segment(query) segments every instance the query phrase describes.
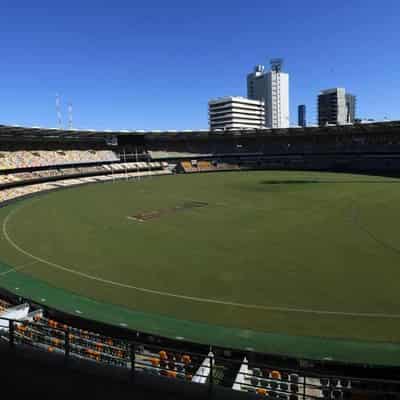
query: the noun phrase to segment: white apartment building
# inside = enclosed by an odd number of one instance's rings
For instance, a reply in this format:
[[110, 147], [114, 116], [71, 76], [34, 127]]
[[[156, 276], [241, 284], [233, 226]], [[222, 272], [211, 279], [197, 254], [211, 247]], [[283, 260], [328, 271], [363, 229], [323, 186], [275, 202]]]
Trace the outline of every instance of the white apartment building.
[[253, 100], [242, 97], [224, 97], [210, 100], [208, 104], [209, 122], [210, 130], [223, 129], [246, 129], [265, 128], [265, 105], [263, 101], [257, 100]]
[[249, 99], [260, 100], [264, 101], [265, 109], [266, 127], [273, 128], [289, 128], [289, 75], [281, 71], [282, 64], [282, 60], [271, 60], [271, 71], [265, 73], [263, 65], [256, 65], [254, 72], [247, 75], [247, 95]]

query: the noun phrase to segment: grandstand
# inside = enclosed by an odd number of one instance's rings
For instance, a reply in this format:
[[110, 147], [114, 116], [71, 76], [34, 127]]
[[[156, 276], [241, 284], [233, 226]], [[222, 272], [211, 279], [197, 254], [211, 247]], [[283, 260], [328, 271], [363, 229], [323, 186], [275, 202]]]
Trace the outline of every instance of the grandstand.
[[[166, 132], [162, 133], [67, 131], [48, 129], [0, 126], [0, 206], [5, 206], [17, 199], [67, 187], [120, 180], [136, 180], [178, 173], [189, 173], [270, 169], [340, 171], [397, 175], [400, 171], [400, 123], [393, 122], [353, 126], [229, 132]], [[159, 379], [179, 381], [182, 385], [192, 383], [209, 387], [211, 392], [222, 386], [257, 398], [266, 397], [288, 400], [323, 399], [377, 398], [383, 393], [389, 398], [395, 398], [400, 390], [399, 367], [387, 366], [344, 365], [330, 360], [311, 360], [256, 353], [251, 350], [214, 346], [210, 350], [209, 343], [188, 343], [180, 339], [173, 340], [147, 333], [114, 328], [98, 322], [70, 316], [51, 307], [45, 308], [17, 293], [1, 290], [0, 295], [0, 342], [11, 348], [32, 348], [42, 351], [47, 357], [58, 356], [130, 371], [136, 378], [142, 374]], [[113, 135], [117, 137], [117, 143], [111, 140]]]
[[84, 360], [113, 367], [123, 368], [131, 371], [138, 376], [142, 374], [185, 382], [190, 382], [209, 386], [211, 391], [219, 387], [228, 385], [235, 391], [267, 397], [289, 400], [371, 398], [394, 395], [400, 390], [400, 382], [396, 380], [369, 379], [357, 377], [320, 374], [310, 371], [304, 372], [299, 369], [273, 366], [269, 364], [250, 361], [245, 356], [241, 362], [233, 357], [227, 358], [228, 353], [219, 348], [204, 354], [185, 348], [171, 348], [166, 345], [149, 343], [149, 338], [141, 337], [121, 339], [79, 328], [47, 317], [42, 309], [30, 310], [29, 304], [13, 305], [5, 300], [0, 300], [0, 341], [6, 342], [11, 349], [18, 347], [35, 347], [50, 355], [57, 354], [68, 359]]
[[[233, 131], [220, 133], [211, 131], [175, 132], [125, 132], [67, 131], [47, 129], [0, 126], [0, 170], [11, 168], [45, 167], [50, 165], [87, 164], [102, 162], [133, 161], [151, 160], [172, 162], [182, 160], [206, 160], [211, 161], [216, 158], [230, 162], [256, 164], [264, 168], [273, 167], [279, 163], [287, 168], [324, 169], [339, 169], [351, 171], [368, 171], [379, 169], [386, 171], [398, 168], [398, 156], [400, 149], [400, 122], [383, 122], [348, 126], [295, 128], [278, 130]], [[382, 156], [386, 160], [382, 164]], [[116, 137], [117, 143], [112, 141]]]
[[54, 166], [54, 165], [73, 164], [82, 164], [118, 161], [118, 159], [115, 153], [109, 150], [90, 150], [86, 151], [80, 150], [63, 150], [62, 149], [53, 151], [47, 150], [25, 151], [8, 151], [0, 153], [0, 170], [6, 170], [30, 168]]

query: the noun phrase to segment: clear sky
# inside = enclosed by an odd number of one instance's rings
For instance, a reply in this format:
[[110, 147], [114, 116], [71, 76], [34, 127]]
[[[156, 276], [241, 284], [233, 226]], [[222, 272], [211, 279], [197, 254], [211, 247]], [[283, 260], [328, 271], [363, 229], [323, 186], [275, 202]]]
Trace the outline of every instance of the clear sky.
[[17, 1], [2, 0], [0, 11], [0, 124], [36, 125], [50, 127], [57, 126], [55, 98], [57, 92], [61, 97], [64, 126], [68, 101], [73, 103], [73, 126], [77, 128], [112, 129], [188, 129], [207, 128], [207, 102], [209, 98], [231, 95], [246, 95], [246, 75], [258, 62], [268, 65], [270, 58], [283, 57], [285, 62], [284, 70], [290, 74], [291, 123], [297, 122], [297, 104], [307, 104], [308, 122], [316, 122], [316, 97], [320, 89], [341, 86], [358, 96], [357, 117], [381, 119], [400, 119], [400, 0], [281, 0], [277, 1], [211, 0], [154, 0], [150, 1], [120, 0]]

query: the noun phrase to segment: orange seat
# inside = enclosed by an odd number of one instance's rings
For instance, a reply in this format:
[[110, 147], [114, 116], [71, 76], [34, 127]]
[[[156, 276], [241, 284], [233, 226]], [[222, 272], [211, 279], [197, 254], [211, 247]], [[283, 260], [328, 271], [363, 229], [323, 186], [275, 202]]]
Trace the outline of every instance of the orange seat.
[[159, 367], [160, 363], [160, 360], [157, 358], [151, 358], [150, 360], [153, 367]]
[[191, 363], [191, 359], [190, 356], [185, 354], [185, 355], [182, 356], [182, 362], [186, 365], [187, 365]]
[[167, 376], [171, 378], [176, 378], [177, 374], [177, 372], [176, 371], [168, 370], [167, 372]]
[[264, 388], [257, 388], [256, 391], [257, 394], [265, 396], [268, 394], [267, 390]]
[[166, 360], [168, 359], [166, 351], [162, 350], [159, 352], [160, 359], [162, 360]]
[[271, 378], [280, 380], [281, 378], [281, 373], [279, 371], [275, 370], [271, 371]]

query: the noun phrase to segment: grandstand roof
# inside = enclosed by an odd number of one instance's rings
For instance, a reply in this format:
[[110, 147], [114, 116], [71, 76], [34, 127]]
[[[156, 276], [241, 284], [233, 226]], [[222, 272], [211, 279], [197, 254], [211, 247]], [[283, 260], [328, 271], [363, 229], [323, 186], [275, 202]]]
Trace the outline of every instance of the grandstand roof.
[[33, 127], [28, 127], [5, 125], [0, 125], [0, 139], [20, 139], [24, 140], [45, 138], [48, 139], [67, 139], [71, 140], [78, 139], [95, 139], [109, 138], [114, 135], [121, 136], [127, 136], [134, 135], [160, 138], [160, 136], [171, 137], [182, 136], [202, 136], [206, 137], [210, 135], [227, 136], [237, 135], [250, 136], [255, 134], [260, 135], [275, 135], [290, 136], [312, 134], [349, 134], [380, 133], [386, 131], [398, 130], [400, 135], [400, 121], [386, 121], [364, 124], [359, 124], [339, 126], [319, 127], [296, 127], [285, 129], [267, 129], [218, 131], [202, 130], [151, 130], [147, 131], [141, 130], [103, 130], [81, 129], [68, 129]]

